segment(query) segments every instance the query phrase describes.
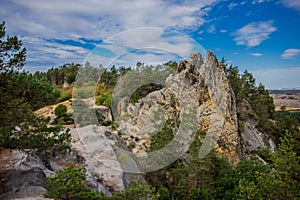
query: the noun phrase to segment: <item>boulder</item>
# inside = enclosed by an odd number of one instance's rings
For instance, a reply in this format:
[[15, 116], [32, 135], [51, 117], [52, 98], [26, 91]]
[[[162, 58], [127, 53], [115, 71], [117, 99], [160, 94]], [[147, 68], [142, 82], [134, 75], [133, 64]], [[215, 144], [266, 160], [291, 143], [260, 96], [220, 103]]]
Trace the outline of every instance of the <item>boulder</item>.
[[10, 170], [3, 179], [4, 185], [1, 192], [0, 199], [6, 199], [27, 198], [43, 198], [43, 193], [46, 192], [45, 185], [46, 187], [46, 176], [42, 169], [35, 167], [32, 168], [28, 170]]

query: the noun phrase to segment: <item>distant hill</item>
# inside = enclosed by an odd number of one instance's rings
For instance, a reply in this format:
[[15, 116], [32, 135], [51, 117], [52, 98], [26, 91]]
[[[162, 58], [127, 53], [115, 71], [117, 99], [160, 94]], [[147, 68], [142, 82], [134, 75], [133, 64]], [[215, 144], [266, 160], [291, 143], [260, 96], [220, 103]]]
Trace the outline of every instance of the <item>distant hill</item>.
[[276, 90], [268, 90], [270, 94], [289, 94], [287, 93], [291, 94], [300, 93], [300, 89], [280, 89]]

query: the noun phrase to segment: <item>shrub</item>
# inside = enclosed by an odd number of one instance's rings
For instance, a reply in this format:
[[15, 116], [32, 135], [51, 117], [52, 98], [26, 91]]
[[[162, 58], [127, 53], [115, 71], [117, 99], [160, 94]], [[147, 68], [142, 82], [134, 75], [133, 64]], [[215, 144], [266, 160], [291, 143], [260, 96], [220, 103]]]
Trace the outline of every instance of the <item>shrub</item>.
[[48, 191], [43, 195], [48, 198], [63, 199], [67, 199], [78, 200], [76, 199], [85, 200], [96, 200], [105, 199], [104, 195], [103, 194], [99, 194], [88, 187], [84, 182], [86, 178], [86, 172], [85, 168], [76, 168], [75, 166], [71, 166], [59, 172], [58, 172], [56, 176], [52, 178], [48, 178], [47, 181], [47, 189]]
[[62, 117], [66, 116], [67, 111], [67, 107], [65, 105], [61, 104], [57, 106], [54, 111], [55, 115], [59, 118], [63, 118]]

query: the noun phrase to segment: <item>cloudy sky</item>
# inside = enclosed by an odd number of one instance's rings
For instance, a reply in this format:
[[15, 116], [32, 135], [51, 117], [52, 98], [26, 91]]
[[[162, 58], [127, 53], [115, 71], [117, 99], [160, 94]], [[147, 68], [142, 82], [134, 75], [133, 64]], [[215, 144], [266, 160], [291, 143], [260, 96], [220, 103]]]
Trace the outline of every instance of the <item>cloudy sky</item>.
[[[179, 0], [175, 1], [155, 0], [55, 0], [48, 1], [32, 0], [2, 0], [0, 8], [0, 19], [6, 22], [7, 35], [17, 35], [22, 41], [27, 50], [27, 65], [25, 69], [33, 72], [37, 70], [45, 71], [49, 68], [72, 62], [81, 63], [88, 57], [95, 46], [110, 38], [121, 38], [124, 45], [133, 45], [144, 47], [166, 47], [173, 49], [195, 50], [185, 36], [189, 37], [205, 49], [213, 51], [220, 60], [224, 56], [228, 63], [239, 67], [242, 72], [246, 69], [254, 74], [258, 82], [262, 82], [269, 89], [275, 88], [300, 87], [300, 0], [245, 0], [241, 1], [219, 0]], [[161, 29], [147, 28], [142, 32], [136, 31], [132, 33], [132, 29], [139, 30], [145, 27], [157, 27]], [[164, 29], [178, 32], [167, 37]], [[187, 56], [178, 50], [181, 56]], [[128, 54], [127, 58], [132, 58], [132, 54]], [[124, 38], [124, 31], [128, 33]], [[154, 55], [163, 55], [159, 52]]]

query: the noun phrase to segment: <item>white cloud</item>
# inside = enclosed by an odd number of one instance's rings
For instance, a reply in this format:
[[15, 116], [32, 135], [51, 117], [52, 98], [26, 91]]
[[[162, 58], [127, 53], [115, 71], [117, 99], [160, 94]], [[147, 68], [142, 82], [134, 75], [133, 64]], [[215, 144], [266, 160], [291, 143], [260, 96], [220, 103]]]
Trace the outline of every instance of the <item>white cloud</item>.
[[207, 30], [208, 33], [215, 33], [216, 32], [216, 28], [215, 25], [210, 25]]
[[267, 2], [271, 2], [275, 0], [253, 0], [252, 3], [253, 4], [258, 4]]
[[253, 0], [252, 3], [253, 4], [259, 4], [264, 2], [266, 0]]
[[256, 83], [261, 83], [265, 85], [267, 89], [279, 89], [284, 88], [299, 87], [300, 85], [299, 81], [300, 73], [300, 67], [296, 67], [298, 68], [288, 68], [268, 69], [251, 71], [256, 79]]
[[252, 56], [259, 57], [263, 56], [263, 54], [261, 53], [251, 53]]
[[300, 12], [300, 1], [298, 0], [282, 0], [282, 3], [287, 7], [292, 8]]
[[[206, 52], [196, 41], [189, 37], [178, 32], [159, 28], [141, 28], [120, 33], [104, 41], [87, 57], [87, 61], [88, 61], [94, 66], [99, 66], [100, 62], [104, 66], [109, 66], [111, 62], [122, 63], [130, 63], [130, 65], [134, 64], [138, 61], [149, 63], [161, 63], [169, 61], [171, 56], [178, 58], [178, 57], [185, 58], [189, 57], [190, 52], [196, 51], [200, 51], [204, 57]], [[109, 56], [105, 55], [107, 51], [113, 52], [113, 54]]]
[[[68, 0], [64, 1], [56, 0], [47, 1], [33, 0], [21, 1], [15, 0], [1, 2], [0, 12], [2, 20], [6, 21], [7, 33], [11, 35], [17, 35], [23, 38], [22, 42], [26, 45], [30, 42], [32, 46], [28, 48], [28, 59], [36, 60], [37, 55], [41, 56], [41, 60], [48, 57], [54, 62], [54, 59], [51, 59], [52, 53], [56, 59], [60, 59], [71, 56], [67, 48], [71, 48], [72, 45], [57, 44], [56, 42], [48, 42], [52, 39], [63, 40], [71, 40], [83, 43], [82, 38], [90, 40], [97, 40], [104, 39], [125, 30], [142, 27], [151, 27], [172, 28], [178, 30], [195, 30], [202, 26], [206, 21], [206, 17], [212, 6], [218, 2], [217, 0], [195, 0], [175, 2], [160, 0], [149, 0], [145, 1], [135, 0], [103, 0], [99, 1], [91, 0]], [[74, 50], [73, 56], [78, 60], [84, 56], [87, 50], [80, 47]], [[44, 50], [36, 48], [39, 46], [43, 47], [45, 45], [39, 41], [31, 41], [38, 36], [43, 41], [47, 41], [49, 47]], [[33, 65], [33, 61], [28, 63]], [[50, 65], [56, 65], [55, 62]], [[46, 59], [44, 63], [49, 60]], [[29, 57], [34, 56], [34, 58]]]
[[270, 34], [274, 32], [277, 28], [273, 26], [273, 22], [274, 21], [271, 20], [264, 22], [256, 22], [250, 23], [233, 33], [233, 36], [235, 36], [234, 41], [235, 41], [237, 45], [245, 45], [248, 47], [252, 47], [260, 45], [263, 41], [269, 38]]
[[20, 37], [24, 44], [27, 50], [27, 57], [26, 61], [25, 70], [34, 71], [38, 70], [40, 71], [44, 71], [43, 67], [49, 67], [62, 65], [66, 63], [81, 63], [86, 55], [88, 55], [89, 51], [82, 47], [65, 44], [61, 44], [57, 42], [36, 37], [34, 38], [26, 36], [27, 37]]
[[26, 1], [12, 0], [11, 3], [3, 3], [0, 9], [3, 13], [2, 16], [13, 33], [38, 35], [41, 37], [50, 38], [48, 37], [63, 39], [77, 39], [81, 37], [92, 39], [101, 39], [124, 30], [140, 27], [150, 26], [167, 27], [173, 27], [179, 29], [188, 29], [197, 28], [206, 22], [205, 17], [209, 10], [209, 6], [213, 5], [218, 0], [208, 0], [184, 2], [180, 4], [159, 0], [152, 0], [144, 1], [134, 0], [130, 1], [122, 0], [104, 0], [100, 1], [88, 0], [80, 0], [74, 1], [68, 0], [64, 1], [56, 0], [48, 1], [30, 0]]
[[231, 10], [239, 4], [232, 2], [228, 5], [229, 10]]
[[244, 5], [248, 2], [247, 1], [243, 1], [239, 4]]
[[[128, 52], [130, 53], [124, 55], [118, 59], [112, 64], [114, 64], [118, 66], [135, 66], [135, 64], [139, 61], [146, 64], [147, 65], [153, 65], [162, 64], [167, 62], [171, 60], [178, 60], [178, 59], [182, 60], [184, 58], [178, 57], [177, 57], [171, 53], [163, 51], [159, 51], [156, 49], [144, 49], [143, 51], [141, 50], [142, 51]], [[143, 52], [142, 54], [139, 52]]]
[[223, 29], [220, 30], [221, 33], [224, 33], [229, 32], [227, 30]]
[[287, 59], [294, 59], [299, 56], [300, 56], [300, 49], [289, 49], [285, 50], [283, 54], [281, 56], [282, 58]]

